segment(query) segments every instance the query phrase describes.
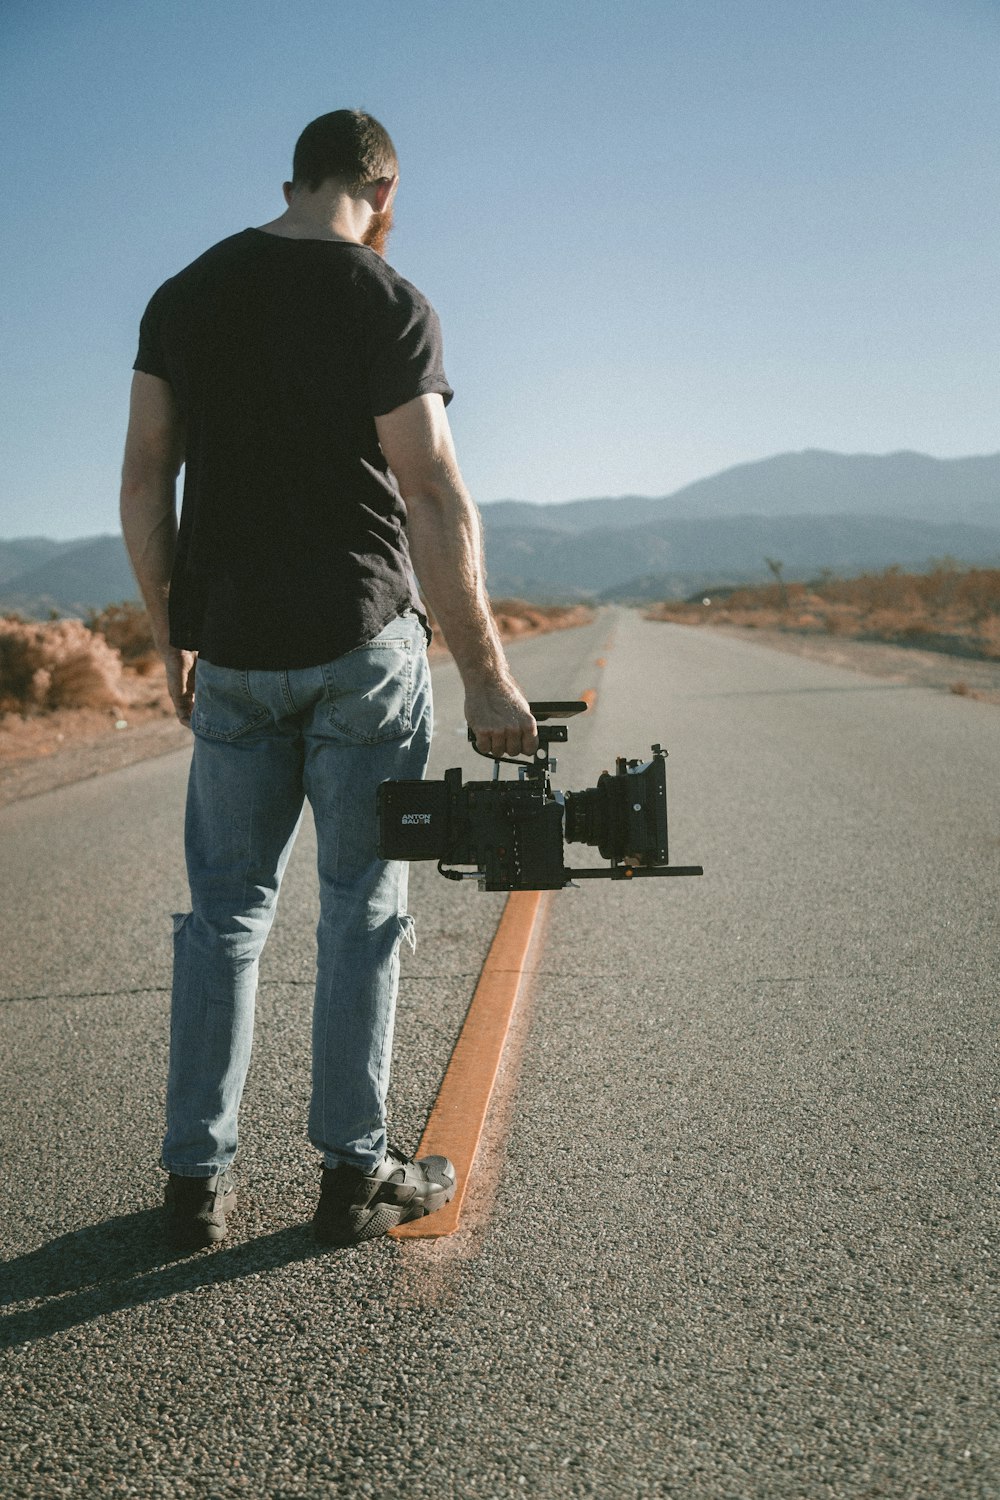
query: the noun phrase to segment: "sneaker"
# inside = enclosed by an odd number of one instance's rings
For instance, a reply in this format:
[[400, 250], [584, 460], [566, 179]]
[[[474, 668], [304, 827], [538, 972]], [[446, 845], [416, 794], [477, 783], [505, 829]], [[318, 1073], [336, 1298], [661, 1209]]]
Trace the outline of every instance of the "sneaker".
[[226, 1213], [236, 1210], [237, 1196], [232, 1173], [228, 1170], [209, 1177], [193, 1178], [170, 1173], [165, 1191], [165, 1205], [169, 1238], [176, 1247], [193, 1249], [221, 1242], [227, 1234]]
[[358, 1244], [384, 1234], [399, 1224], [418, 1219], [439, 1209], [451, 1200], [456, 1190], [456, 1174], [452, 1163], [445, 1157], [433, 1156], [414, 1161], [390, 1147], [382, 1163], [369, 1176], [344, 1163], [334, 1168], [324, 1167], [320, 1199], [313, 1220], [314, 1235], [321, 1243], [340, 1246]]

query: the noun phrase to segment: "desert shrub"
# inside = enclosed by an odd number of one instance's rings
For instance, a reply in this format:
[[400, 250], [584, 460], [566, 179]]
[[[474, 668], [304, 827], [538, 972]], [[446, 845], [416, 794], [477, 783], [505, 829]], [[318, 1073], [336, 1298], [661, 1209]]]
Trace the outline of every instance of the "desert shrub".
[[494, 611], [494, 617], [502, 638], [507, 639], [524, 633], [530, 628], [526, 619], [500, 611]]
[[69, 619], [40, 623], [26, 622], [12, 617], [0, 619], [0, 711], [27, 713], [62, 707], [115, 708], [122, 700], [122, 663], [118, 652], [80, 621]]
[[151, 658], [157, 657], [150, 620], [147, 612], [141, 604], [131, 601], [107, 605], [101, 612], [92, 612], [87, 621], [89, 629], [105, 638], [108, 644], [119, 652], [123, 662], [140, 668]]
[[502, 637], [509, 638], [525, 634], [573, 627], [586, 623], [594, 617], [592, 609], [584, 605], [538, 605], [516, 598], [499, 598], [490, 601], [491, 609]]
[[805, 585], [786, 583], [787, 606], [782, 604], [781, 586], [773, 583], [737, 588], [711, 600], [711, 607], [667, 601], [649, 607], [647, 618], [694, 624], [706, 622], [746, 627], [809, 630], [821, 629], [832, 635], [947, 648], [950, 643], [992, 660], [1000, 657], [1000, 569], [961, 569], [945, 558], [922, 574], [906, 573], [898, 566], [844, 580], [825, 571]]
[[1000, 617], [1000, 569], [970, 569], [956, 581], [956, 600], [976, 619], [985, 619], [991, 616]]
[[980, 620], [977, 634], [980, 647], [984, 656], [992, 660], [1000, 660], [1000, 610]]

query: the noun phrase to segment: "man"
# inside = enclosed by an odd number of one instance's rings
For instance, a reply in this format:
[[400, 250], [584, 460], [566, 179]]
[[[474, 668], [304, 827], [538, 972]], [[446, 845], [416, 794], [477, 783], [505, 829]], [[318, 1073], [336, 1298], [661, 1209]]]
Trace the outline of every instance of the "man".
[[[314, 1231], [325, 1244], [357, 1243], [442, 1206], [455, 1193], [455, 1170], [443, 1156], [412, 1162], [387, 1144], [385, 1114], [401, 939], [412, 932], [406, 909], [406, 865], [376, 858], [375, 793], [381, 780], [424, 775], [432, 721], [424, 617], [413, 589], [410, 561], [463, 677], [466, 716], [482, 751], [533, 754], [537, 726], [506, 662], [485, 594], [480, 520], [461, 478], [444, 409], [452, 394], [444, 374], [438, 320], [427, 300], [382, 260], [398, 181], [397, 153], [382, 125], [361, 111], [337, 110], [310, 123], [297, 143], [282, 216], [216, 245], [156, 291], [141, 323], [123, 471], [121, 522], [178, 716], [195, 731], [184, 838], [193, 910], [175, 918], [170, 1058], [163, 1152], [168, 1224], [178, 1245], [221, 1241], [236, 1200], [231, 1165], [237, 1146], [237, 1114], [250, 1056], [257, 967], [306, 797], [316, 818], [321, 893], [309, 1134], [324, 1163]], [[180, 525], [176, 523], [175, 480], [186, 465]]]

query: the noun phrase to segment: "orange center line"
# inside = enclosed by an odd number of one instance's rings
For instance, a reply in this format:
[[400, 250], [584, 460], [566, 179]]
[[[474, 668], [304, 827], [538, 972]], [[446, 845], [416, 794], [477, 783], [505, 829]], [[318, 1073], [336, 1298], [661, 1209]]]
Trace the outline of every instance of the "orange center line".
[[[456, 1195], [442, 1210], [389, 1231], [393, 1239], [442, 1238], [457, 1231], [466, 1191], [487, 1116], [508, 1034], [525, 978], [524, 964], [548, 891], [512, 891], [508, 897], [460, 1033], [415, 1155], [445, 1155], [454, 1163], [457, 1179]], [[597, 698], [593, 688], [579, 695], [592, 711]]]
[[543, 895], [541, 891], [514, 891], [508, 897], [464, 1023], [416, 1153], [417, 1157], [437, 1154], [449, 1156], [455, 1166], [458, 1184], [453, 1201], [433, 1214], [390, 1231], [395, 1238], [436, 1238], [452, 1234], [458, 1227], [462, 1206], [524, 974], [524, 964]]

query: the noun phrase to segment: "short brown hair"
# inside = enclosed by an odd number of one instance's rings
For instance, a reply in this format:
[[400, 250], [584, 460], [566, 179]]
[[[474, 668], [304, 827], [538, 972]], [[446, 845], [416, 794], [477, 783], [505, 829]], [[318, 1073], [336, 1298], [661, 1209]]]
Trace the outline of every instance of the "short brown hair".
[[296, 144], [293, 157], [293, 186], [306, 186], [312, 191], [317, 191], [324, 181], [334, 178], [343, 183], [348, 192], [355, 193], [368, 184], [397, 174], [398, 164], [394, 146], [386, 130], [377, 120], [360, 110], [341, 109], [319, 116], [304, 128]]

